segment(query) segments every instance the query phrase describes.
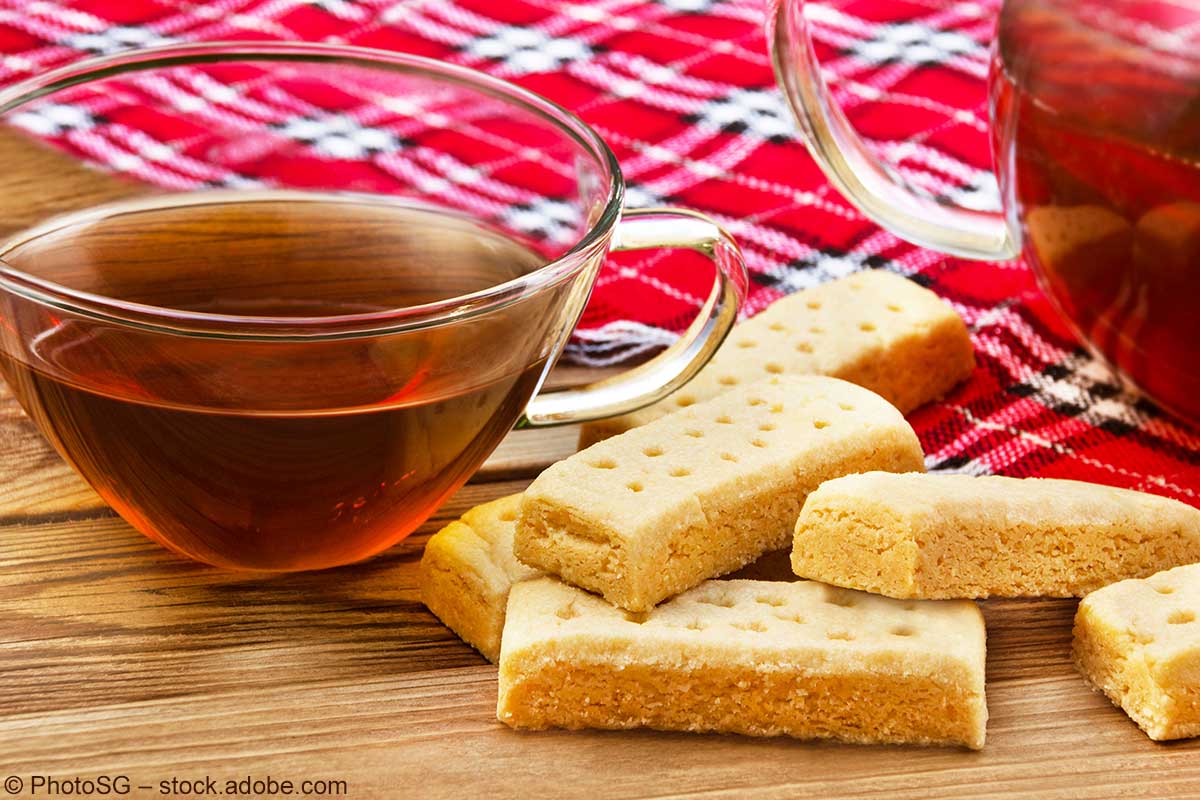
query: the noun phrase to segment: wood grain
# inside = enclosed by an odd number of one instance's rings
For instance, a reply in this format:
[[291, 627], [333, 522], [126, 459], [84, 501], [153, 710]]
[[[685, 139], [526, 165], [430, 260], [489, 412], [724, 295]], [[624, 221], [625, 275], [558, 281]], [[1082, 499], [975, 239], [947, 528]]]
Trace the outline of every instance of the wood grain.
[[[93, 775], [123, 773], [147, 785], [175, 776], [334, 778], [348, 781], [350, 797], [387, 797], [396, 786], [420, 786], [419, 797], [493, 796], [684, 797], [952, 798], [1200, 797], [1200, 752], [1196, 742], [1156, 745], [1078, 677], [1068, 662], [1072, 601], [994, 601], [984, 604], [989, 628], [989, 742], [983, 753], [938, 749], [866, 747], [657, 733], [514, 733], [494, 721], [495, 670], [424, 611], [416, 594], [416, 568], [426, 536], [473, 504], [524, 488], [535, 461], [571, 449], [573, 432], [522, 432], [496, 454], [493, 479], [467, 485], [415, 535], [382, 556], [359, 565], [325, 572], [280, 576], [223, 573], [179, 560], [97, 507], [71, 512], [51, 504], [60, 519], [28, 509], [42, 475], [66, 474], [29, 430], [18, 449], [5, 449], [0, 563], [0, 772], [7, 774]], [[746, 573], [766, 579], [788, 577], [787, 560], [777, 553]]]
[[0, 193], [0, 237], [5, 237], [41, 222], [52, 215], [76, 211], [100, 204], [149, 193], [146, 184], [137, 183], [84, 166], [78, 161], [40, 142], [23, 135], [6, 126], [0, 130], [0, 164], [5, 165], [4, 191]]
[[[348, 797], [855, 798], [1200, 798], [1200, 742], [1154, 744], [1075, 674], [1068, 660], [1073, 601], [995, 601], [984, 604], [988, 625], [989, 740], [984, 751], [872, 747], [645, 732], [515, 733], [495, 722], [495, 669], [438, 623], [417, 601], [416, 569], [424, 541], [436, 528], [474, 504], [520, 489], [548, 463], [574, 450], [574, 429], [514, 432], [468, 485], [417, 533], [387, 553], [359, 565], [318, 573], [281, 576], [224, 573], [182, 561], [140, 536], [119, 519], [54, 455], [5, 393], [0, 393], [0, 777], [126, 775], [156, 795], [159, 781], [179, 777], [346, 780]], [[787, 560], [775, 554], [745, 573], [766, 579], [787, 579]], [[78, 190], [104, 194], [103, 176], [81, 172]], [[564, 370], [555, 380], [573, 384], [588, 375]]]

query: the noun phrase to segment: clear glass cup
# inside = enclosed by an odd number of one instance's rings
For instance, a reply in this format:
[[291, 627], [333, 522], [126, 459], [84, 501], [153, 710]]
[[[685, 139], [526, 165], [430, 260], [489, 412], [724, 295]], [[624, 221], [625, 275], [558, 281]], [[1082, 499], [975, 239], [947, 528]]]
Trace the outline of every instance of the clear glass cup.
[[[1193, 310], [1200, 287], [1200, 4], [1164, 0], [1006, 0], [1001, 9], [990, 72], [990, 115], [992, 151], [1003, 209], [981, 210], [957, 206], [913, 188], [857, 135], [826, 89], [809, 35], [809, 17], [825, 14], [823, 7], [800, 0], [772, 0], [767, 34], [777, 79], [805, 135], [809, 150], [832, 183], [869, 218], [915, 244], [963, 257], [994, 260], [1024, 254], [1047, 293], [1083, 341], [1131, 384], [1185, 420], [1200, 424], [1200, 316]], [[904, 44], [893, 38], [880, 43], [903, 57]], [[895, 32], [880, 25], [881, 37]]]
[[[556, 425], [620, 414], [659, 400], [689, 380], [712, 355], [735, 320], [747, 275], [735, 242], [707, 217], [679, 209], [622, 211], [623, 182], [615, 157], [596, 133], [568, 111], [517, 87], [465, 69], [417, 57], [350, 47], [276, 43], [217, 43], [141, 50], [80, 62], [0, 91], [0, 151], [7, 166], [0, 185], [0, 372], [46, 437], [120, 515], [148, 536], [191, 558], [226, 568], [280, 571], [329, 567], [368, 557], [405, 537], [465, 481], [514, 425]], [[716, 278], [696, 320], [674, 345], [646, 363], [593, 386], [537, 393], [570, 335], [608, 251], [658, 247], [690, 248], [714, 261]]]

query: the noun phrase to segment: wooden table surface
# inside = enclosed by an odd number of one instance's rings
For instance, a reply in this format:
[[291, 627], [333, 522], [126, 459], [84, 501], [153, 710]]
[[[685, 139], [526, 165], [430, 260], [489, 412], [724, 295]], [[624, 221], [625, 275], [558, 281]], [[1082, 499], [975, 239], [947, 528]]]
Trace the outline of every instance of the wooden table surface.
[[[988, 744], [982, 752], [937, 748], [875, 747], [646, 732], [513, 732], [495, 721], [496, 670], [424, 611], [416, 590], [417, 566], [428, 535], [472, 505], [521, 489], [547, 464], [572, 452], [577, 432], [571, 428], [513, 433], [467, 486], [414, 535], [385, 554], [353, 567], [267, 578], [224, 573], [179, 559], [128, 527], [55, 455], [5, 391], [0, 390], [0, 780], [12, 796], [31, 797], [34, 777], [128, 776], [132, 797], [159, 795], [162, 781], [205, 778], [344, 781], [349, 798], [713, 797], [922, 798], [1200, 798], [1200, 741], [1155, 744], [1079, 678], [1068, 661], [1073, 601], [993, 601], [983, 604], [988, 626]], [[763, 577], [788, 579], [786, 561], [773, 555], [750, 570]], [[15, 201], [0, 199], [0, 212]]]

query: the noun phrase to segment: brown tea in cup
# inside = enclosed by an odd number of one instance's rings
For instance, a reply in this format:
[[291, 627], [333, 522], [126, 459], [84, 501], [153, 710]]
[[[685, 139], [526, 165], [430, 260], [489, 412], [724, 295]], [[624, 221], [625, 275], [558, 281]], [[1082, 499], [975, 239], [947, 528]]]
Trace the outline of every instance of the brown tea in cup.
[[[14, 168], [0, 175], [5, 212], [0, 224], [0, 373], [39, 429], [119, 513], [140, 532], [194, 559], [228, 568], [279, 571], [330, 567], [369, 557], [408, 536], [479, 467], [513, 426], [563, 425], [619, 415], [662, 399], [698, 373], [731, 329], [748, 282], [743, 257], [728, 233], [698, 212], [668, 208], [623, 210], [624, 184], [615, 156], [597, 133], [567, 111], [519, 87], [462, 67], [415, 56], [333, 44], [225, 42], [130, 50], [70, 65], [0, 89], [0, 151]], [[714, 282], [676, 342], [644, 363], [591, 385], [539, 393], [548, 371], [568, 342], [608, 252], [683, 247], [706, 256]]]
[[[421, 364], [439, 359], [439, 348], [454, 345], [434, 330], [414, 345], [394, 348], [370, 336], [305, 352], [248, 354], [244, 346], [174, 341], [169, 349], [64, 322], [34, 345], [42, 359], [59, 367], [55, 377], [0, 354], [0, 370], [23, 406], [81, 473], [122, 515], [175, 548], [206, 562], [243, 568], [293, 569], [358, 560], [418, 524], [480, 464], [534, 391], [546, 363], [523, 347], [495, 348], [489, 368], [449, 380]], [[114, 204], [10, 246], [0, 257], [16, 269], [70, 288], [129, 302], [206, 313], [302, 319], [361, 314], [443, 300], [495, 286], [541, 266], [544, 259], [515, 239], [441, 212], [344, 196], [264, 193], [215, 194], [211, 202], [197, 203], [197, 196], [169, 196], [160, 203]], [[528, 318], [523, 314], [495, 327], [493, 338], [516, 343], [527, 339]], [[303, 397], [303, 408], [288, 408], [288, 396]]]

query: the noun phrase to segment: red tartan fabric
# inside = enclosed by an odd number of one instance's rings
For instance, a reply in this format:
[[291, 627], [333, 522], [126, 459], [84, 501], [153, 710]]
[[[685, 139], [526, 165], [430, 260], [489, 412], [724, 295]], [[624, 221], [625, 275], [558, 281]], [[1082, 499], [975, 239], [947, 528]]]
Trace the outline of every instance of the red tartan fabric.
[[[11, 82], [79, 57], [176, 40], [261, 39], [339, 42], [431, 56], [514, 81], [577, 112], [613, 146], [629, 183], [629, 205], [675, 204], [706, 211], [726, 225], [743, 246], [754, 279], [746, 314], [753, 314], [783, 294], [862, 268], [894, 269], [932, 288], [956, 306], [971, 328], [980, 364], [973, 378], [951, 396], [912, 415], [933, 469], [1075, 478], [1152, 491], [1200, 504], [1200, 437], [1123, 391], [1116, 379], [1080, 346], [1039, 291], [1030, 270], [1020, 262], [985, 264], [954, 259], [907, 244], [866, 220], [831, 188], [804, 150], [776, 89], [765, 50], [760, 0], [606, 0], [570, 3], [553, 0], [118, 0], [0, 1], [0, 81]], [[839, 0], [827, 4], [813, 27], [818, 49], [837, 98], [867, 141], [915, 183], [931, 192], [983, 207], [998, 203], [988, 155], [985, 80], [998, 0]], [[584, 364], [619, 365], [664, 344], [693, 317], [711, 278], [688, 259], [663, 252], [614, 258], [602, 274], [567, 357]], [[269, 180], [285, 172], [294, 185], [313, 164], [303, 158], [213, 164], [183, 149], [130, 167], [129, 152], [181, 138], [172, 120], [125, 107], [101, 129], [66, 125], [74, 111], [59, 109], [62, 121], [35, 120], [29, 127], [103, 163], [133, 170], [146, 180], [173, 187]], [[392, 158], [385, 151], [364, 167], [362, 181], [419, 180], [444, 170], [442, 165]], [[199, 83], [193, 87], [214, 109], [253, 113], [252, 102], [284, 102], [273, 96], [228, 98]], [[479, 196], [520, 193], [519, 183], [494, 172]], [[79, 98], [79, 108], [101, 117], [106, 98]], [[302, 87], [288, 94], [296, 119], [304, 120]], [[354, 96], [346, 96], [346, 117], [364, 123]], [[246, 77], [211, 73], [217, 84]]]

